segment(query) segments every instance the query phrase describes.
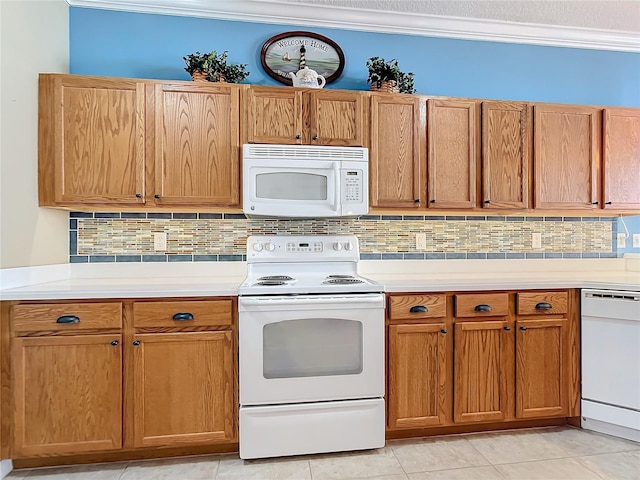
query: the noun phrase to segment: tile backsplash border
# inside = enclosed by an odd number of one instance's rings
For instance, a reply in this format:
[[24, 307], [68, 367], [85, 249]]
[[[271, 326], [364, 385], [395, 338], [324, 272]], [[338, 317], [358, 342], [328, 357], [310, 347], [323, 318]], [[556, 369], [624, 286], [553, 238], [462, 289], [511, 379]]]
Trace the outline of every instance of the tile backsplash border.
[[[616, 246], [617, 223], [615, 217], [471, 215], [467, 216], [417, 215], [368, 215], [353, 219], [248, 219], [242, 214], [215, 213], [141, 212], [69, 212], [69, 263], [245, 261], [246, 236], [263, 234], [356, 234], [360, 240], [360, 258], [364, 260], [519, 259], [619, 258]], [[153, 252], [153, 232], [168, 232], [168, 252]], [[416, 251], [415, 234], [423, 231], [427, 236], [427, 251]], [[543, 237], [543, 247], [534, 249], [529, 240], [531, 232], [539, 232]]]

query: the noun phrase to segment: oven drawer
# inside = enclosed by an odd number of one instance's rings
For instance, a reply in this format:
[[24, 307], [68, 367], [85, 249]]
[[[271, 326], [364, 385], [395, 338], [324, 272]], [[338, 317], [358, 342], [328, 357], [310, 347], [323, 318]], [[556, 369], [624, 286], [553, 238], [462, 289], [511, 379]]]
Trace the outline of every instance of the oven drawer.
[[166, 327], [201, 326], [228, 326], [232, 324], [233, 318], [233, 300], [200, 301], [139, 302], [133, 304], [134, 327]]
[[547, 292], [517, 293], [517, 311], [518, 315], [531, 315], [560, 314], [567, 313], [568, 298], [568, 294], [565, 290], [564, 292]]
[[91, 329], [119, 329], [122, 325], [122, 304], [118, 302], [112, 303], [79, 303], [57, 304], [24, 304], [14, 306], [12, 310], [12, 326], [14, 332], [21, 333], [40, 331], [79, 331]]
[[506, 316], [509, 312], [509, 297], [507, 293], [483, 294], [469, 294], [455, 295], [456, 317], [476, 317], [499, 316]]
[[443, 293], [434, 295], [411, 295], [389, 296], [389, 316], [390, 320], [407, 320], [445, 317], [447, 313], [446, 304], [446, 296]]

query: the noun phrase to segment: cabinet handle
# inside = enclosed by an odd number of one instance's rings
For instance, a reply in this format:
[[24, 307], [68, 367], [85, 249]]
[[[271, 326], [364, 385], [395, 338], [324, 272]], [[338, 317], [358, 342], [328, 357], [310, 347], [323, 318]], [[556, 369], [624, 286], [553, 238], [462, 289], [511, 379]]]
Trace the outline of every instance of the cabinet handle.
[[610, 201], [606, 202], [605, 201], [605, 205], [610, 205], [613, 203]]
[[160, 199], [160, 195], [159, 194], [155, 194], [154, 197], [156, 199]]
[[489, 200], [485, 200], [484, 202], [485, 204], [489, 204], [492, 202]]
[[116, 346], [120, 344], [119, 343], [117, 340], [113, 340], [111, 343], [112, 346]]
[[317, 135], [313, 135], [312, 137], [312, 141], [313, 139], [314, 141], [318, 139], [318, 136]]
[[536, 303], [535, 309], [538, 310], [548, 310], [552, 309], [552, 305], [550, 303], [546, 302], [541, 302], [537, 304]]
[[415, 305], [417, 306], [412, 306], [409, 311], [412, 313], [424, 313], [428, 312], [428, 308], [426, 306], [422, 305]]
[[418, 199], [415, 199], [414, 201], [415, 203], [419, 203], [420, 201], [419, 197]]
[[592, 202], [592, 205], [598, 205], [599, 203], [599, 201], [594, 201], [596, 202]]
[[172, 316], [174, 317], [172, 317], [174, 321], [183, 321], [194, 320], [194, 316], [192, 313], [186, 312], [180, 312], [182, 313], [177, 313]]
[[133, 344], [134, 346], [138, 346], [140, 345], [140, 341], [139, 340], [135, 340], [134, 342], [133, 340]]
[[442, 329], [439, 331], [443, 334], [447, 334], [447, 330], [446, 329]]
[[137, 198], [142, 198], [142, 194], [138, 193], [136, 193], [135, 196]]
[[521, 326], [518, 328], [522, 331], [526, 331], [527, 329], [528, 328], [524, 326]]
[[295, 136], [295, 139], [299, 139], [297, 140], [301, 139], [301, 135], [299, 134]]
[[511, 329], [511, 327], [507, 326], [506, 326], [502, 328], [506, 331], [510, 331]]
[[436, 200], [435, 199], [431, 199], [430, 202], [431, 203], [436, 203]]
[[474, 309], [474, 311], [479, 312], [490, 312], [492, 311], [492, 307], [490, 305], [484, 304], [478, 304]]
[[56, 321], [56, 323], [61, 324], [75, 324], [80, 323], [80, 319], [78, 316], [72, 315], [63, 315], [65, 316], [60, 316]]

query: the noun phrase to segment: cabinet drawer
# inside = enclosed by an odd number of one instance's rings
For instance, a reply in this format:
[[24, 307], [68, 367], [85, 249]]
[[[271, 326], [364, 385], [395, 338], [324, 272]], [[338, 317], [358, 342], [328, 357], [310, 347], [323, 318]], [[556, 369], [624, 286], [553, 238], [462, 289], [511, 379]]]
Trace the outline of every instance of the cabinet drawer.
[[116, 303], [89, 303], [67, 304], [31, 304], [15, 305], [12, 309], [12, 324], [14, 332], [19, 333], [41, 331], [68, 331], [93, 329], [122, 328], [122, 303]]
[[232, 325], [232, 300], [199, 301], [142, 302], [134, 303], [133, 309], [134, 327], [171, 327], [227, 325]]
[[507, 293], [498, 293], [494, 294], [473, 294], [455, 295], [456, 317], [474, 317], [503, 316], [508, 315], [509, 309], [509, 298]]
[[568, 297], [568, 293], [566, 292], [549, 292], [517, 293], [517, 311], [518, 315], [533, 315], [558, 314], [567, 313]]
[[388, 317], [392, 320], [398, 320], [446, 317], [446, 295], [403, 295], [401, 296], [391, 296], [389, 300], [389, 306], [390, 312]]

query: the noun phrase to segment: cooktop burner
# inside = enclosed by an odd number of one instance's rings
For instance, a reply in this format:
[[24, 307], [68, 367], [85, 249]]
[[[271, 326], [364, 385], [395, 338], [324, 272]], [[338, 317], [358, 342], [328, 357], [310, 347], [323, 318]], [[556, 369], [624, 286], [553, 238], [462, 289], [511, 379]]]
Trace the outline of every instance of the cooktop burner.
[[293, 277], [286, 275], [272, 275], [268, 276], [265, 276], [258, 278], [258, 281], [289, 281], [293, 280]]
[[343, 274], [336, 274], [332, 275], [328, 275], [327, 278], [329, 279], [333, 279], [333, 278], [337, 279], [354, 278], [353, 275]]
[[254, 285], [265, 286], [279, 286], [286, 285], [286, 281], [272, 280], [262, 280], [264, 281], [259, 281], [254, 284]]
[[324, 281], [323, 284], [335, 284], [339, 285], [348, 284], [354, 284], [365, 283], [364, 281], [359, 279], [350, 277], [345, 277], [347, 278], [331, 278], [327, 280]]

